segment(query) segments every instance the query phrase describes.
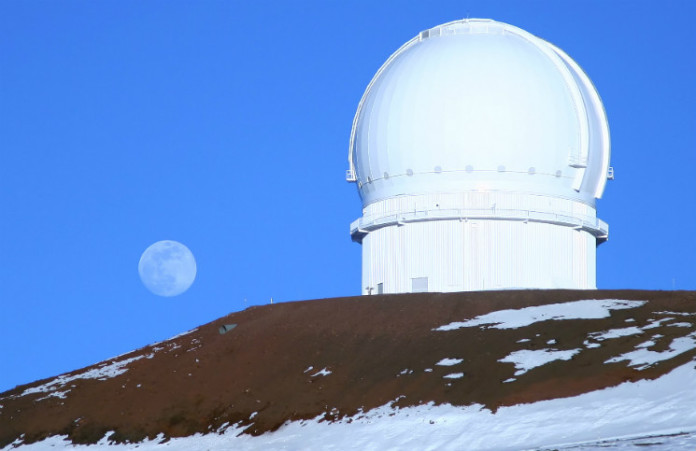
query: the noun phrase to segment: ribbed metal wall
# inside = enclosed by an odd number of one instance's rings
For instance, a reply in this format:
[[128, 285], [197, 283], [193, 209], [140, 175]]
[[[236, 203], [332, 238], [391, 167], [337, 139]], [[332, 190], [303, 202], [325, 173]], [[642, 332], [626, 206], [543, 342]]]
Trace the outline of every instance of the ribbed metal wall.
[[376, 293], [377, 284], [382, 283], [384, 293], [410, 292], [412, 278], [428, 277], [428, 291], [440, 292], [521, 288], [595, 289], [596, 238], [586, 231], [544, 223], [497, 220], [475, 220], [469, 221], [443, 220], [418, 222], [384, 227], [367, 234], [363, 240], [363, 294]]

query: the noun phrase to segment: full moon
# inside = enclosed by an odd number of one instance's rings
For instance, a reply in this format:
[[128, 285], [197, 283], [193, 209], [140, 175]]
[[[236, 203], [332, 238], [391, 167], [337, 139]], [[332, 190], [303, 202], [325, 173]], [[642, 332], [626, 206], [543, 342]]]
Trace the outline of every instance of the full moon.
[[176, 296], [186, 291], [193, 284], [197, 271], [197, 267], [193, 254], [186, 246], [176, 241], [164, 240], [153, 244], [144, 251], [139, 261], [138, 270], [141, 279], [146, 288], [156, 295], [168, 297]]

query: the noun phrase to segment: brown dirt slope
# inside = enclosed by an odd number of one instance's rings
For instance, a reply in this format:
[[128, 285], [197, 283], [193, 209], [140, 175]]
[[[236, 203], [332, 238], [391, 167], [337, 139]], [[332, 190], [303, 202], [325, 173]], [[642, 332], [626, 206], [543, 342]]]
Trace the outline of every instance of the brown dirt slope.
[[[67, 435], [76, 443], [94, 443], [113, 430], [112, 440], [134, 442], [163, 433], [169, 438], [216, 430], [226, 423], [244, 425], [250, 435], [276, 429], [288, 421], [324, 416], [328, 421], [391, 403], [402, 407], [431, 402], [458, 405], [480, 403], [493, 410], [501, 406], [575, 395], [637, 379], [656, 378], [695, 358], [696, 351], [691, 350], [645, 368], [629, 367], [627, 361], [605, 364], [608, 359], [630, 351], [651, 338], [654, 343], [649, 350], [665, 351], [674, 339], [696, 331], [696, 292], [528, 290], [518, 291], [408, 294], [326, 299], [259, 306], [228, 315], [180, 336], [56, 378], [34, 382], [0, 394], [0, 448], [21, 437], [26, 444], [57, 434]], [[516, 329], [470, 327], [447, 331], [433, 330], [454, 321], [461, 321], [493, 311], [573, 301], [584, 299], [617, 299], [650, 301], [639, 307], [612, 311], [611, 318], [542, 321]], [[567, 361], [554, 361], [515, 377], [515, 365], [498, 361], [519, 349], [583, 350]], [[641, 333], [604, 340], [597, 334], [606, 330], [650, 326]], [[464, 359], [453, 366], [436, 365], [444, 358]], [[238, 326], [223, 335], [218, 332], [220, 325], [233, 323]], [[442, 377], [459, 371], [465, 376], [455, 379]]]

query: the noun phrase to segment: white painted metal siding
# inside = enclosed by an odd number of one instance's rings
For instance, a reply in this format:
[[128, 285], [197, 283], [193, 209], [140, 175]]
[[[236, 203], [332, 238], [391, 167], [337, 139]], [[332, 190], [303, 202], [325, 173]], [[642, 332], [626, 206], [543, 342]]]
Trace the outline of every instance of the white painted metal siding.
[[596, 289], [595, 270], [596, 238], [588, 232], [545, 223], [491, 220], [474, 220], [470, 221], [442, 220], [388, 226], [370, 233], [363, 239], [363, 294], [376, 293], [376, 286], [382, 282], [384, 293], [411, 292], [413, 278], [428, 277], [428, 291], [442, 292], [522, 288]]

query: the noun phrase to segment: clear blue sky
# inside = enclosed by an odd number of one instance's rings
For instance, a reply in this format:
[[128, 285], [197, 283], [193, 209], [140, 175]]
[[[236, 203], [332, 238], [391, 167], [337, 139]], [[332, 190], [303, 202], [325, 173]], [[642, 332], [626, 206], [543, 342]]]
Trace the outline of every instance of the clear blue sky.
[[[361, 215], [355, 186], [344, 181], [351, 122], [360, 97], [374, 73], [392, 52], [423, 29], [467, 16], [490, 18], [516, 25], [561, 47], [585, 69], [602, 95], [610, 121], [615, 176], [598, 205], [599, 216], [610, 224], [610, 240], [597, 251], [599, 288], [696, 289], [696, 78], [696, 2], [684, 1], [352, 1], [37, 1], [0, 0], [0, 390], [76, 369], [171, 336], [250, 305], [360, 294], [360, 245], [350, 242], [349, 223]], [[195, 253], [199, 275], [190, 290], [176, 298], [160, 298], [147, 291], [138, 278], [137, 262], [146, 246], [163, 239], [179, 240]]]

